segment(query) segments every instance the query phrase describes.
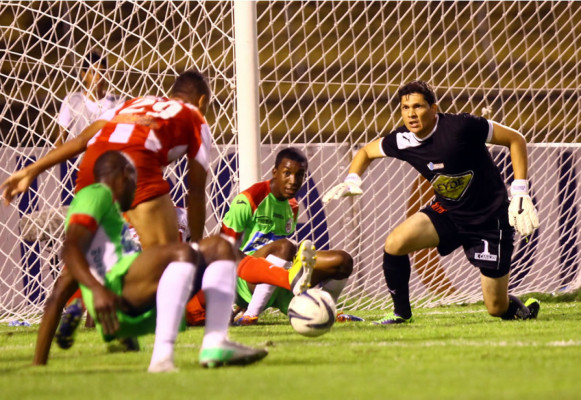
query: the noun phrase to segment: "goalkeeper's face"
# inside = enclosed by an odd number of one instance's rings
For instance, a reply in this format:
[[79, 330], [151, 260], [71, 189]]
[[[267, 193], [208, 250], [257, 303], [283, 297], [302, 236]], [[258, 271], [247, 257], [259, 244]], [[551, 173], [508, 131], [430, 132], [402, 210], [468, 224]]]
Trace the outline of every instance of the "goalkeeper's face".
[[437, 104], [430, 105], [425, 99], [423, 94], [415, 93], [411, 93], [411, 94], [403, 96], [400, 104], [403, 121], [407, 129], [421, 139], [431, 133], [435, 126], [436, 122], [437, 108]]
[[302, 186], [306, 173], [306, 163], [283, 158], [279, 165], [272, 169], [273, 177], [271, 181], [271, 191], [276, 198], [280, 200], [285, 200], [295, 197]]

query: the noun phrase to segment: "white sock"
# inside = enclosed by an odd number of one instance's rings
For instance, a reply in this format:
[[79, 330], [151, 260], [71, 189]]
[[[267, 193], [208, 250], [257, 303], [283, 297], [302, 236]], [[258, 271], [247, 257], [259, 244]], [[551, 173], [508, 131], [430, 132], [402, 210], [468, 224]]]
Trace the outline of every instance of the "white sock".
[[247, 316], [259, 316], [260, 314], [265, 308], [276, 287], [272, 285], [266, 284], [258, 284], [255, 288], [250, 302], [244, 315]]
[[274, 255], [268, 255], [265, 259], [271, 263], [272, 264], [279, 267], [287, 269], [287, 270], [291, 268], [293, 262], [285, 260]]
[[331, 279], [321, 285], [322, 289], [330, 293], [336, 303], [337, 302], [339, 297], [347, 282], [348, 278], [346, 278], [341, 280], [337, 280]]
[[174, 345], [182, 318], [183, 318], [185, 306], [191, 293], [192, 289], [195, 271], [195, 267], [192, 263], [186, 262], [172, 262], [166, 268], [159, 281], [156, 297], [157, 309], [155, 337], [153, 353], [151, 360], [151, 364], [169, 359], [173, 361]]
[[[265, 308], [276, 287], [268, 284], [258, 284], [253, 292], [251, 300], [245, 313], [243, 314], [246, 316], [258, 316]], [[288, 261], [273, 255], [268, 255], [265, 259], [277, 267], [288, 269], [292, 266], [292, 263]]]
[[202, 281], [202, 287], [206, 300], [206, 310], [205, 333], [202, 345], [202, 348], [215, 347], [220, 345], [223, 341], [227, 339], [227, 332], [235, 296], [236, 280], [236, 265], [234, 261], [224, 260], [220, 260], [214, 262], [207, 266]]

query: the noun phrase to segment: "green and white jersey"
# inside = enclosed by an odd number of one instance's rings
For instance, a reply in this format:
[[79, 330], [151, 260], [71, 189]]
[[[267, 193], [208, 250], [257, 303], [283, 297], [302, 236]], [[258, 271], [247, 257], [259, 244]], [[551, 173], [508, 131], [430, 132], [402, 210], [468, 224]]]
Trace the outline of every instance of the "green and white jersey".
[[129, 233], [128, 224], [124, 221], [118, 205], [113, 199], [113, 195], [109, 187], [100, 183], [95, 183], [84, 188], [76, 194], [69, 208], [65, 223], [65, 232], [71, 224], [79, 224], [84, 226], [94, 233], [94, 237], [88, 250], [85, 255], [89, 265], [91, 273], [102, 283], [107, 272], [125, 255], [134, 253], [137, 249]]
[[235, 197], [223, 220], [221, 233], [233, 239], [244, 253], [250, 255], [266, 244], [282, 238], [287, 238], [295, 232], [298, 215], [298, 204], [295, 199], [277, 200], [271, 192], [270, 181], [263, 181], [252, 186]]

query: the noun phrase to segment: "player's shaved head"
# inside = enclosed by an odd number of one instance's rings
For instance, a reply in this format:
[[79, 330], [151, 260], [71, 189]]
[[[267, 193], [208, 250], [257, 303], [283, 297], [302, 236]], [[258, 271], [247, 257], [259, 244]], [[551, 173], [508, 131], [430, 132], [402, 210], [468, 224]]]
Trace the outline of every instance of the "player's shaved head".
[[118, 151], [108, 151], [99, 156], [95, 163], [93, 171], [96, 181], [100, 182], [109, 177], [113, 177], [124, 172], [127, 168], [134, 170], [136, 169], [130, 159], [124, 154]]
[[134, 199], [137, 183], [137, 174], [136, 169], [131, 159], [123, 153], [118, 151], [107, 151], [100, 156], [96, 161], [93, 170], [95, 181], [107, 185], [113, 193], [114, 198], [119, 204], [121, 211], [126, 211], [130, 209]]

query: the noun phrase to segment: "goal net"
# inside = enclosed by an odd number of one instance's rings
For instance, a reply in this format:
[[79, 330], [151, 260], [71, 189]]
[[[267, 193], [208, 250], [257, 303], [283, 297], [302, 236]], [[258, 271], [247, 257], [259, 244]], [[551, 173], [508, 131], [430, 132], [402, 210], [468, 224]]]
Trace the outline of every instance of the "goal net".
[[[512, 293], [573, 291], [580, 286], [579, 212], [581, 157], [580, 65], [581, 5], [576, 2], [435, 2], [349, 1], [301, 2], [265, 1], [256, 3], [261, 160], [262, 178], [270, 177], [276, 151], [287, 146], [298, 146], [309, 156], [309, 178], [299, 194], [301, 209], [296, 239], [312, 238], [319, 249], [344, 249], [354, 256], [355, 268], [339, 304], [346, 309], [383, 309], [391, 306], [381, 268], [383, 243], [388, 232], [432, 198], [430, 187], [410, 167], [395, 160], [376, 161], [364, 175], [364, 195], [322, 206], [321, 195], [344, 178], [352, 156], [359, 147], [402, 124], [394, 94], [401, 84], [417, 78], [433, 83], [443, 112], [470, 112], [521, 130], [528, 142], [532, 192], [542, 226], [527, 242], [517, 237], [510, 287]], [[236, 49], [234, 2], [174, 2], [0, 1], [1, 64], [0, 103], [0, 180], [50, 151], [59, 132], [58, 112], [67, 94], [89, 90], [78, 75], [85, 55], [95, 50], [108, 60], [107, 91], [121, 98], [166, 94], [177, 73], [195, 67], [209, 77], [214, 95], [208, 117], [214, 137], [211, 180], [208, 186], [207, 233], [215, 233], [232, 197], [239, 191], [238, 138], [236, 84], [246, 77], [236, 75]], [[62, 263], [58, 257], [63, 238], [62, 219], [72, 194], [76, 159], [40, 175], [28, 193], [0, 211], [0, 321], [23, 319], [36, 323]], [[412, 254], [411, 296], [414, 307], [480, 301], [478, 270], [468, 264], [460, 250], [445, 258], [430, 250]], [[184, 160], [166, 169], [175, 203], [185, 205]], [[508, 183], [512, 180], [510, 160], [503, 148], [489, 148]]]

